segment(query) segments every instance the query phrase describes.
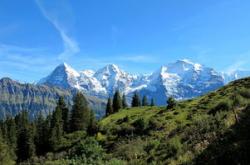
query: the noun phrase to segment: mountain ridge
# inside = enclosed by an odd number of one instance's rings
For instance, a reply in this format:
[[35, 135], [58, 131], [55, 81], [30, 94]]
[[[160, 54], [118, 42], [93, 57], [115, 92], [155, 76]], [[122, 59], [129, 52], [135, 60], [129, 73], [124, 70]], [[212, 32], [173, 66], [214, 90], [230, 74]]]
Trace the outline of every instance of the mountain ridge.
[[[20, 112], [20, 111], [25, 110], [29, 111], [30, 118], [34, 118], [38, 113], [42, 112], [42, 114], [47, 115], [55, 109], [57, 101], [60, 96], [64, 97], [65, 100], [68, 105], [71, 105], [73, 95], [77, 92], [73, 90], [67, 90], [61, 89], [57, 87], [51, 87], [44, 85], [35, 85], [27, 83], [21, 83], [5, 77], [5, 78], [0, 79], [0, 119], [4, 118], [7, 116], [14, 116]], [[105, 101], [96, 98], [92, 96], [85, 95], [88, 101], [90, 106], [95, 112], [98, 118], [102, 117], [104, 114]]]
[[179, 100], [183, 99], [187, 99], [202, 95], [210, 91], [217, 89], [234, 80], [245, 77], [250, 73], [240, 74], [227, 74], [218, 72], [212, 68], [184, 59], [162, 66], [151, 74], [145, 75], [135, 75], [124, 71], [114, 64], [109, 64], [96, 71], [90, 70], [83, 70], [78, 72], [68, 65], [69, 64], [64, 63], [60, 65], [48, 76], [42, 79], [38, 84], [45, 84], [51, 86], [56, 86], [65, 89], [71, 88], [83, 91], [89, 95], [104, 99], [105, 99], [109, 96], [112, 96], [117, 89], [128, 97], [128, 101], [136, 90], [142, 95], [146, 95], [149, 97], [157, 98], [156, 103], [159, 105], [164, 105], [166, 98], [172, 96]]

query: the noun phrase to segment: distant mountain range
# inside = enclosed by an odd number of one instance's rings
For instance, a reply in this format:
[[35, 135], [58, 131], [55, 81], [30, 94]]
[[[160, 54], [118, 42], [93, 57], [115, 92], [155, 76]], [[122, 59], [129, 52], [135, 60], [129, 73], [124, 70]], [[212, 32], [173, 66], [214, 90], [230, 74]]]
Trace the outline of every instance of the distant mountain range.
[[[60, 96], [64, 97], [66, 102], [69, 106], [72, 105], [72, 97], [76, 91], [74, 90], [68, 90], [62, 89], [55, 87], [51, 87], [43, 85], [23, 84], [12, 80], [8, 78], [2, 78], [0, 81], [0, 119], [4, 118], [9, 115], [9, 116], [13, 116], [23, 110], [27, 110], [29, 112], [30, 118], [34, 118], [38, 113], [42, 112], [42, 114], [47, 115], [55, 109], [57, 100]], [[95, 111], [98, 118], [102, 117], [104, 114], [105, 105], [105, 101], [91, 96], [86, 96], [91, 108]]]
[[227, 74], [218, 72], [211, 68], [186, 60], [179, 60], [177, 61], [163, 66], [151, 74], [145, 75], [132, 75], [120, 69], [117, 65], [111, 64], [104, 67], [96, 71], [90, 70], [77, 71], [70, 66], [64, 63], [55, 68], [55, 70], [48, 76], [40, 80], [38, 84], [43, 85], [59, 87], [63, 89], [75, 89], [81, 91], [90, 96], [94, 96], [102, 99], [110, 96], [118, 89], [127, 96], [129, 101], [134, 92], [137, 91], [142, 95], [146, 95], [155, 99], [158, 105], [165, 105], [167, 97], [172, 96], [178, 99], [187, 99], [202, 95], [210, 91], [217, 89], [231, 81], [249, 76], [250, 76], [250, 71], [235, 71]]
[[31, 118], [33, 118], [37, 113], [41, 112], [46, 115], [53, 111], [56, 105], [57, 100], [59, 96], [63, 96], [68, 104], [71, 105], [72, 97], [77, 91], [81, 91], [86, 95], [91, 107], [95, 112], [97, 117], [99, 118], [103, 116], [105, 112], [105, 103], [108, 96], [112, 96], [114, 92], [118, 89], [127, 96], [128, 103], [130, 103], [132, 94], [136, 91], [138, 91], [140, 95], [146, 95], [149, 99], [154, 98], [157, 105], [165, 105], [167, 97], [172, 96], [179, 100], [183, 99], [187, 99], [202, 95], [206, 93], [214, 90], [234, 80], [250, 76], [250, 71], [235, 71], [228, 74], [218, 72], [211, 68], [185, 60], [179, 60], [174, 63], [169, 64], [161, 67], [151, 74], [145, 75], [132, 75], [122, 70], [114, 64], [108, 65], [96, 71], [90, 70], [77, 71], [68, 65], [64, 63], [56, 67], [50, 75], [42, 79], [36, 84], [25, 84], [14, 81], [9, 78], [4, 78], [0, 79], [0, 118], [6, 117], [8, 115], [14, 115], [23, 110], [28, 110]]

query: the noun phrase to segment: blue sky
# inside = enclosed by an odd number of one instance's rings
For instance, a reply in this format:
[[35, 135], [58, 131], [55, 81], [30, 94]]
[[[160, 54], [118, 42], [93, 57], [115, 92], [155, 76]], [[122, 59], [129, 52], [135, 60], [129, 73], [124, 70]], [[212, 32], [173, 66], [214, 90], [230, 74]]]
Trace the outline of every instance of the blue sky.
[[162, 65], [181, 59], [188, 59], [214, 68], [219, 71], [228, 71], [236, 69], [250, 70], [250, 14], [249, 10], [250, 0], [211, 0], [207, 1], [191, 0], [98, 0], [0, 0], [0, 77], [8, 76], [21, 81], [31, 82], [36, 81], [50, 73], [59, 63], [66, 62], [78, 70], [87, 69], [96, 69], [113, 62], [118, 65], [124, 70], [133, 73], [146, 73], [154, 71]]

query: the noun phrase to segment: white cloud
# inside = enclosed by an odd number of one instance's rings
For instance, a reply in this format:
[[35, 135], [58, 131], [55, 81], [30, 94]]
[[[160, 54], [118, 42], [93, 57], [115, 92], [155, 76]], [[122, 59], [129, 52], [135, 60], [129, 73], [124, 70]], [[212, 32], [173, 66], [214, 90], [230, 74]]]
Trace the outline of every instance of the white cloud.
[[[65, 15], [67, 15], [66, 13], [69, 13], [69, 8], [68, 10], [65, 6], [67, 5], [62, 5], [58, 8], [55, 8], [51, 9], [46, 6], [42, 0], [36, 0], [36, 2], [39, 8], [46, 19], [53, 24], [53, 25], [57, 30], [59, 33], [61, 37], [63, 42], [64, 48], [63, 52], [61, 52], [58, 56], [59, 59], [61, 60], [65, 60], [74, 55], [80, 51], [80, 49], [77, 42], [67, 33], [67, 30], [62, 20]], [[64, 3], [64, 1], [60, 1], [57, 3]], [[65, 13], [61, 13], [64, 12], [66, 12]]]

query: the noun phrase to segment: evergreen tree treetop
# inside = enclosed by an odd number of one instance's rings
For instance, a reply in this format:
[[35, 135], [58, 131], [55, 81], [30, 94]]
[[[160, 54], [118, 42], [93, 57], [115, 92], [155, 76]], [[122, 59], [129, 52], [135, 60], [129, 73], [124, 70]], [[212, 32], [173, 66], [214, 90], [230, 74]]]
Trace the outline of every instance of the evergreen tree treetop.
[[113, 110], [114, 112], [118, 112], [122, 107], [122, 100], [119, 90], [116, 90], [116, 91], [113, 98]]

